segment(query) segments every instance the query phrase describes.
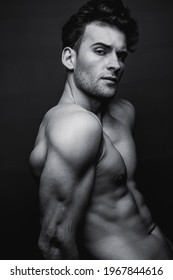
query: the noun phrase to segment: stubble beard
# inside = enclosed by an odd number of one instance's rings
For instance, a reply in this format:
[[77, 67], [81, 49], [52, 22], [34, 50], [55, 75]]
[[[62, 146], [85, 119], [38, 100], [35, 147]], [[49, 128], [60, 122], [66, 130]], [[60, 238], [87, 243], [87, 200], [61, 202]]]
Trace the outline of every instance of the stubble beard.
[[117, 91], [117, 85], [104, 85], [104, 80], [103, 82], [100, 78], [96, 81], [92, 76], [88, 75], [84, 72], [79, 69], [75, 74], [74, 76], [75, 84], [80, 91], [89, 96], [91, 96], [100, 99], [110, 99], [114, 97]]

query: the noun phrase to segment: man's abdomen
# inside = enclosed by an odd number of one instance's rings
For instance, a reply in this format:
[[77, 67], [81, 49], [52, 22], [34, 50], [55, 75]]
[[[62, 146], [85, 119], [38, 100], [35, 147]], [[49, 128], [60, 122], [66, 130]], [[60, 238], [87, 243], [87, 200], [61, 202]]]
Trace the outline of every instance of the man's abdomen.
[[[102, 210], [96, 207], [96, 208], [91, 205], [84, 221], [83, 234], [83, 243], [85, 246], [83, 249], [84, 257], [94, 259], [171, 259], [171, 250], [167, 242], [160, 231], [157, 226], [155, 228], [150, 216], [141, 216], [140, 209], [135, 210], [136, 206], [128, 209], [120, 213], [120, 209], [116, 211], [116, 206], [111, 212], [111, 206], [108, 207], [106, 212], [106, 205], [101, 205], [103, 206]], [[110, 204], [107, 200], [105, 204]]]

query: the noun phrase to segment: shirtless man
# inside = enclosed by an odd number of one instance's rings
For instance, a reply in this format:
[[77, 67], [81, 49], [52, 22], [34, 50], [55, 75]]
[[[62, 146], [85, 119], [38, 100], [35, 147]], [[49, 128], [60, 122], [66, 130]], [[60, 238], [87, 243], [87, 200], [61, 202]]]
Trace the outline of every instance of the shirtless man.
[[115, 96], [119, 82], [124, 70], [125, 60], [128, 51], [131, 51], [137, 41], [137, 24], [131, 17], [128, 9], [124, 7], [120, 0], [102, 0], [98, 1], [92, 0], [80, 8], [80, 10], [68, 21], [63, 30], [63, 43], [62, 62], [67, 70], [67, 77], [63, 94], [58, 104], [46, 114], [40, 126], [34, 149], [31, 154], [30, 159], [32, 170], [40, 185], [39, 191], [41, 214], [41, 231], [39, 239], [39, 246], [45, 258], [52, 259], [171, 259], [172, 251], [168, 242], [158, 227], [153, 221], [150, 212], [144, 202], [142, 196], [137, 189], [133, 179], [136, 163], [135, 146], [131, 135], [134, 119], [134, 108], [128, 101], [117, 99]]

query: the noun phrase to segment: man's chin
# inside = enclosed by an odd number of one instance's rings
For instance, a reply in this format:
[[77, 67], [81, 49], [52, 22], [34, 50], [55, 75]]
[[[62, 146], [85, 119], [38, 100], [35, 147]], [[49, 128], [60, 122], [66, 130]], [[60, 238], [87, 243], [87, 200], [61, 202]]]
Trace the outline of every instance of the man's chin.
[[114, 91], [101, 94], [100, 97], [104, 99], [109, 99], [109, 100], [115, 97], [116, 93], [115, 89]]
[[93, 93], [88, 93], [89, 95], [95, 97], [96, 99], [105, 100], [110, 100], [116, 96], [116, 94], [117, 90], [115, 88], [114, 90], [110, 91], [112, 90], [106, 91], [99, 91], [98, 93], [98, 91], [94, 93], [92, 92]]

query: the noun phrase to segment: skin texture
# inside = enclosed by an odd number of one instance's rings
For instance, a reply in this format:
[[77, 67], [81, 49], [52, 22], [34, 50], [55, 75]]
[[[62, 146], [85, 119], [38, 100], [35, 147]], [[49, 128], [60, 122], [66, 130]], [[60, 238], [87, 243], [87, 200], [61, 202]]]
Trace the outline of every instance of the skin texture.
[[39, 246], [46, 259], [171, 259], [172, 251], [166, 239], [152, 219], [151, 214], [135, 184], [133, 177], [136, 165], [136, 157], [135, 146], [132, 136], [135, 112], [133, 107], [128, 101], [117, 99], [115, 95], [124, 69], [125, 58], [127, 54], [125, 35], [115, 27], [111, 27], [107, 25], [101, 25], [96, 21], [86, 26], [85, 33], [78, 53], [67, 47], [62, 54], [62, 61], [67, 69], [67, 79], [63, 94], [58, 104], [46, 114], [40, 126], [35, 145], [30, 157], [30, 162], [33, 173], [39, 184], [40, 207], [41, 213], [41, 231], [39, 239]]
[[[107, 32], [106, 37], [103, 42], [102, 34], [99, 32], [101, 27], [96, 23], [95, 25], [89, 25], [86, 29], [85, 34], [83, 40], [83, 44], [81, 44], [79, 54], [78, 52], [78, 57], [74, 71], [74, 79], [76, 87], [86, 93], [91, 95], [104, 97], [108, 98], [114, 96], [117, 88], [118, 82], [123, 74], [124, 68], [124, 60], [127, 54], [124, 34], [120, 32], [115, 32], [113, 28], [107, 28], [107, 26], [102, 27]], [[108, 69], [105, 73], [105, 63], [108, 64]], [[95, 43], [95, 35], [98, 31], [97, 40]], [[112, 81], [108, 80], [109, 77], [111, 77]]]

